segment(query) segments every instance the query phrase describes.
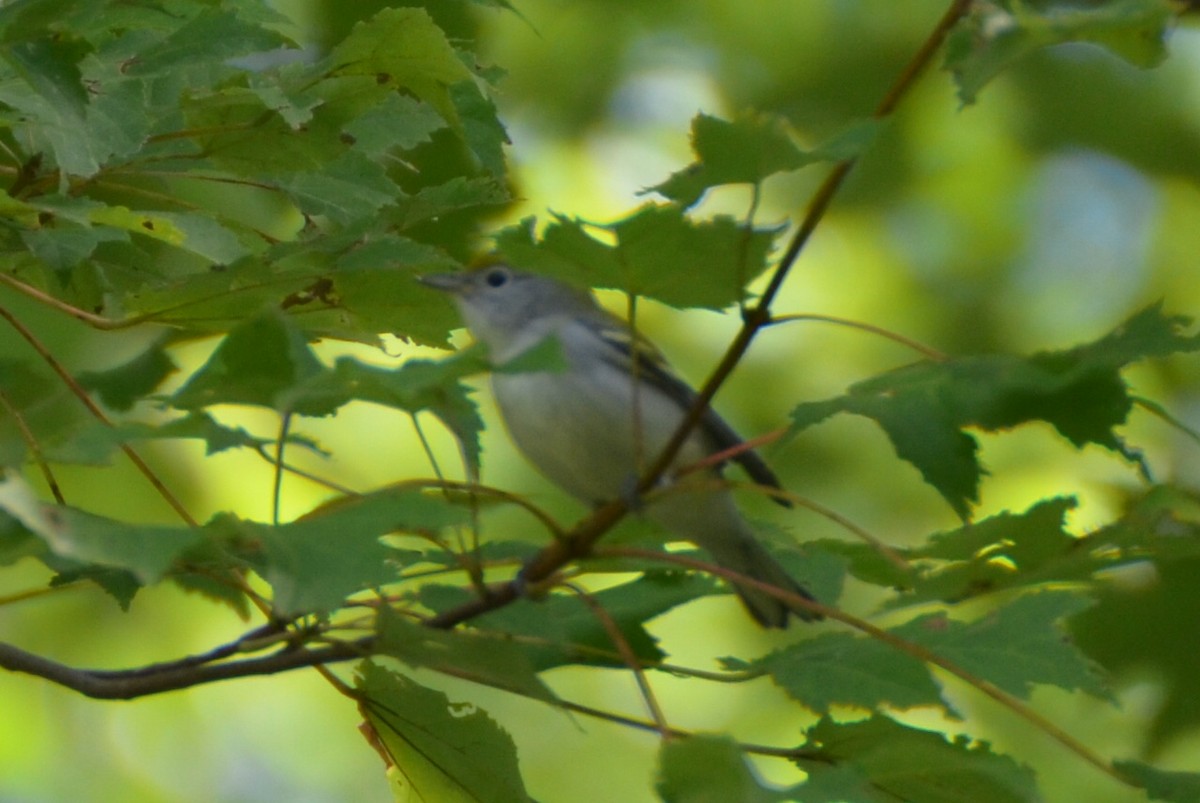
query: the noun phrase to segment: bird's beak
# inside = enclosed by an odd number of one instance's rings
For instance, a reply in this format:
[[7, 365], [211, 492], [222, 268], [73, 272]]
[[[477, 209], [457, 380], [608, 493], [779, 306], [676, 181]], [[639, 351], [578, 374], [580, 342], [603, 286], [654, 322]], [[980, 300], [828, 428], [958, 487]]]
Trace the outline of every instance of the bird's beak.
[[468, 278], [466, 273], [444, 273], [440, 274], [429, 274], [416, 277], [419, 282], [436, 290], [453, 294], [461, 292], [466, 285]]

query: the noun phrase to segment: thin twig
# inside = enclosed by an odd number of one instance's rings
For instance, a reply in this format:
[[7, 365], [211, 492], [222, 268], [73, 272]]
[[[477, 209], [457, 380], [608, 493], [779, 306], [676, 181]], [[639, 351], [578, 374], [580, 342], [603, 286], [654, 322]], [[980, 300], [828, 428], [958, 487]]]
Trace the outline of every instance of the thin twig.
[[642, 698], [654, 721], [661, 738], [665, 740], [671, 737], [671, 730], [647, 678], [643, 667], [635, 652], [615, 621], [594, 596], [578, 585], [570, 583], [561, 584], [570, 590], [584, 602], [602, 625], [619, 654], [623, 662], [633, 673]]
[[284, 470], [284, 452], [292, 418], [292, 414], [290, 410], [281, 415], [278, 435], [273, 463], [272, 498], [272, 523], [277, 526], [281, 523], [279, 518]]
[[937, 362], [943, 362], [949, 359], [948, 355], [908, 337], [884, 328], [867, 323], [829, 315], [809, 313], [773, 316], [767, 325], [772, 326], [791, 322], [812, 321], [823, 322], [856, 329], [883, 337], [918, 352], [930, 360]]
[[28, 448], [35, 463], [39, 468], [48, 487], [57, 503], [61, 505], [66, 505], [65, 498], [50, 466], [41, 450], [38, 440], [28, 425], [23, 415], [10, 400], [4, 392], [0, 390], [0, 404], [12, 418]]
[[889, 645], [921, 661], [941, 668], [1008, 708], [1089, 763], [1123, 783], [1129, 783], [1107, 760], [1014, 696], [989, 681], [970, 672], [944, 657], [920, 645], [901, 638], [888, 631], [834, 607], [811, 601], [797, 594], [714, 564], [686, 556], [630, 547], [604, 547], [596, 552], [606, 556], [620, 556], [667, 562], [695, 570], [717, 575], [739, 586], [752, 587], [770, 595], [790, 606], [800, 606], [827, 619], [836, 620]]
[[[804, 217], [757, 303], [744, 311], [742, 326], [719, 363], [697, 394], [696, 398], [671, 439], [639, 481], [636, 492], [641, 495], [653, 488], [668, 469], [704, 414], [714, 395], [739, 363], [757, 333], [771, 321], [770, 307], [797, 258], [809, 240], [857, 160], [850, 158], [835, 165], [812, 199]], [[629, 511], [629, 502], [619, 499], [604, 505], [578, 524], [568, 539], [549, 545], [531, 561], [522, 574], [522, 580], [535, 583], [549, 577], [568, 561], [588, 553], [592, 546]], [[968, 10], [971, 0], [954, 0], [929, 36], [889, 90], [874, 112], [876, 119], [885, 118], [893, 111], [900, 98], [912, 87], [918, 75], [930, 62], [953, 26]], [[519, 595], [516, 587], [501, 592], [489, 603], [473, 603], [456, 611], [447, 611], [437, 617], [438, 626], [449, 626], [509, 603]]]
[[[18, 319], [6, 308], [0, 306], [0, 314], [26, 341], [35, 350], [94, 417], [106, 426], [113, 426], [111, 421], [90, 396], [41, 341]], [[193, 527], [199, 526], [196, 521], [179, 500], [132, 447], [123, 443], [119, 447], [140, 472], [184, 522]]]

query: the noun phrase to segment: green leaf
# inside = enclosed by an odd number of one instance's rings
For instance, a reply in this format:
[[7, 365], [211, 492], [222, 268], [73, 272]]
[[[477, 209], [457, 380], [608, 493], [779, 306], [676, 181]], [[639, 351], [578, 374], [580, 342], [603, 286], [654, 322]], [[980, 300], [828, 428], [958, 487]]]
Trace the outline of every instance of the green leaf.
[[124, 412], [158, 387], [166, 377], [178, 369], [163, 348], [163, 343], [158, 341], [129, 361], [119, 366], [103, 371], [84, 371], [75, 378], [84, 388], [96, 392], [107, 406]]
[[977, 458], [978, 443], [963, 430], [970, 425], [991, 431], [1005, 430], [1037, 419], [1050, 423], [1077, 448], [1092, 443], [1118, 453], [1147, 472], [1140, 454], [1126, 445], [1113, 430], [1124, 422], [1134, 403], [1119, 372], [1127, 364], [1144, 359], [1200, 349], [1200, 335], [1184, 336], [1180, 330], [1191, 322], [1185, 317], [1163, 315], [1158, 304], [1137, 313], [1118, 328], [1097, 341], [1065, 351], [1043, 352], [1027, 357], [992, 355], [956, 358], [941, 362], [922, 362], [857, 383], [840, 398], [801, 404], [791, 413], [793, 434], [842, 411], [874, 419], [889, 437], [898, 455], [918, 468], [927, 483], [935, 487], [959, 515], [968, 519], [971, 503], [976, 502], [982, 469]]
[[1064, 591], [1045, 591], [1023, 595], [1012, 602], [970, 623], [953, 620], [941, 612], [920, 617], [890, 631], [899, 637], [922, 646], [973, 674], [1022, 699], [1029, 699], [1034, 684], [1050, 684], [1069, 691], [1082, 690], [1104, 700], [1116, 701], [1102, 680], [1100, 669], [1066, 638], [1057, 623], [1092, 606], [1095, 600], [1079, 593]]
[[796, 170], [818, 159], [814, 154], [804, 151], [795, 144], [786, 122], [783, 118], [758, 114], [745, 114], [730, 122], [701, 113], [692, 119], [691, 142], [696, 161], [684, 170], [672, 174], [668, 180], [650, 189], [688, 208], [694, 204], [713, 186], [742, 183], [757, 184], [776, 173]]
[[31, 488], [19, 477], [11, 476], [0, 481], [0, 507], [45, 542], [53, 554], [74, 560], [129, 571], [143, 584], [158, 582], [185, 551], [203, 542], [203, 534], [195, 528], [132, 524], [89, 514], [75, 509], [40, 502]]
[[308, 392], [305, 384], [327, 371], [309, 347], [303, 335], [288, 319], [276, 312], [268, 311], [233, 328], [206, 363], [191, 376], [183, 387], [171, 397], [171, 404], [177, 408], [191, 410], [216, 404], [244, 404], [268, 407], [281, 412], [295, 412], [303, 415], [318, 416], [331, 414], [342, 402]]
[[925, 546], [904, 551], [905, 557], [923, 566], [923, 571], [907, 577], [908, 589], [887, 605], [895, 607], [936, 599], [954, 602], [1008, 588], [1028, 586], [1056, 580], [1088, 580], [1106, 564], [1096, 560], [1116, 557], [1107, 538], [1077, 538], [1065, 530], [1065, 515], [1077, 505], [1073, 498], [1044, 499], [1023, 513], [1004, 512], [955, 530], [932, 535]]
[[456, 437], [469, 466], [473, 471], [478, 469], [480, 458], [479, 434], [484, 427], [476, 405], [469, 397], [470, 390], [460, 381], [463, 377], [484, 371], [487, 364], [480, 350], [468, 350], [441, 361], [410, 360], [395, 370], [368, 365], [348, 357], [339, 358], [332, 373], [313, 386], [316, 391], [328, 393], [333, 398], [344, 392], [351, 398], [396, 408], [412, 413], [427, 411], [436, 416]]
[[[185, 416], [160, 423], [125, 421], [112, 425], [94, 421], [75, 430], [69, 442], [60, 445], [56, 443], [49, 453], [56, 461], [98, 464], [108, 462], [113, 451], [123, 444], [141, 440], [193, 439], [204, 442], [206, 456], [235, 448], [248, 448], [260, 453], [273, 452], [279, 436], [257, 438], [241, 427], [226, 427], [205, 413], [194, 412]], [[317, 443], [304, 436], [290, 431], [283, 441], [290, 446], [297, 446], [323, 456], [327, 456]]]
[[[537, 599], [527, 599], [474, 619], [471, 624], [486, 631], [524, 637], [528, 644], [526, 651], [538, 671], [568, 664], [587, 664], [603, 666], [624, 666], [608, 632], [597, 616], [584, 602], [573, 595], [551, 594]], [[616, 624], [633, 652], [643, 663], [654, 664], [666, 656], [645, 628], [646, 622], [675, 607], [717, 590], [712, 578], [685, 573], [653, 572], [631, 582], [597, 592], [592, 596]], [[468, 601], [472, 597], [466, 590], [454, 587], [426, 585], [419, 591], [421, 602], [436, 611], [446, 610]]]
[[797, 799], [789, 790], [773, 790], [763, 785], [732, 738], [718, 735], [696, 735], [681, 739], [673, 739], [663, 742], [659, 754], [659, 770], [656, 788], [661, 798], [668, 803], [721, 803], [725, 801], [737, 801], [741, 803], [767, 803]]
[[1166, 56], [1166, 37], [1176, 12], [1169, 0], [1102, 0], [1085, 5], [1062, 3], [1031, 3], [1020, 0], [1001, 0], [992, 3], [976, 4], [950, 35], [947, 44], [946, 68], [954, 73], [963, 103], [972, 103], [984, 85], [1002, 71], [1038, 49], [1069, 42], [1086, 42], [1098, 45], [1137, 66], [1147, 68], [1158, 65]]
[[374, 105], [344, 127], [345, 133], [353, 138], [356, 150], [374, 159], [385, 157], [394, 149], [410, 149], [428, 141], [433, 132], [445, 127], [445, 122], [431, 106], [409, 97], [393, 93], [387, 95], [382, 102]]
[[474, 78], [441, 30], [425, 10], [418, 8], [385, 8], [369, 20], [356, 25], [349, 36], [335, 47], [330, 56], [338, 75], [366, 75], [381, 83], [391, 83], [407, 89], [437, 110], [455, 130], [462, 132], [462, 122], [451, 99], [450, 86]]
[[901, 593], [883, 604], [885, 608], [898, 608], [936, 599], [952, 603], [1003, 590], [1061, 582], [1090, 581], [1111, 570], [1148, 561], [1162, 565], [1176, 561], [1200, 558], [1200, 528], [1173, 500], [1179, 492], [1169, 486], [1152, 486], [1122, 519], [1080, 537], [1065, 530], [1065, 515], [1077, 505], [1073, 498], [1047, 498], [1021, 513], [1004, 512], [954, 530], [931, 535], [925, 546], [894, 550], [914, 568], [904, 573], [870, 545], [828, 540], [813, 542], [818, 552], [833, 552], [849, 559], [851, 573], [864, 582], [901, 589]]
[[37, 38], [24, 41], [9, 41], [0, 46], [0, 58], [11, 67], [19, 81], [0, 81], [0, 101], [23, 113], [36, 125], [31, 128], [40, 141], [42, 137], [58, 165], [70, 174], [88, 176], [95, 174], [103, 160], [102, 145], [77, 134], [86, 129], [87, 97], [78, 63], [91, 48], [75, 37], [48, 38], [40, 31]]
[[[262, 26], [256, 22], [243, 20], [236, 11], [219, 8], [205, 8], [200, 4], [193, 4], [192, 9], [199, 9], [198, 13], [140, 52], [138, 58], [126, 69], [131, 75], [142, 76], [171, 73], [177, 77], [178, 72], [209, 74], [209, 70], [215, 67], [224, 72], [234, 68], [224, 66], [236, 57], [274, 49], [289, 43], [283, 36]], [[277, 20], [282, 18], [272, 15]]]
[[374, 651], [403, 661], [413, 668], [427, 668], [550, 703], [558, 699], [538, 677], [535, 669], [522, 647], [506, 638], [489, 637], [478, 632], [460, 631], [449, 632], [432, 629], [408, 620], [385, 606], [379, 609]]
[[339, 607], [350, 594], [394, 582], [399, 575], [394, 560], [400, 554], [379, 541], [382, 535], [398, 532], [427, 533], [466, 523], [470, 515], [465, 509], [448, 505], [444, 499], [405, 489], [388, 489], [361, 496], [340, 499], [314, 510], [300, 520], [275, 526], [233, 519], [227, 524], [245, 537], [262, 544], [265, 565], [259, 570], [273, 589], [275, 608], [284, 615], [328, 611]]
[[59, 379], [44, 372], [43, 366], [22, 360], [0, 358], [0, 389], [4, 394], [7, 406], [20, 415], [20, 422], [11, 414], [0, 416], [0, 464], [19, 467], [24, 461], [29, 447], [27, 433], [31, 433], [45, 455], [50, 459], [60, 446], [69, 446], [77, 431], [95, 421], [64, 387]]
[[[869, 719], [851, 723], [838, 723], [826, 717], [807, 731], [807, 743], [801, 748], [802, 756], [795, 761], [809, 776], [809, 783], [819, 782], [830, 772], [844, 773], [847, 765], [858, 770], [873, 790], [870, 796], [847, 798], [851, 800], [878, 801], [902, 800], [929, 803], [1035, 803], [1041, 799], [1036, 788], [1032, 771], [1009, 758], [992, 752], [988, 744], [960, 736], [950, 741], [940, 732], [923, 730], [901, 724], [877, 713]], [[806, 784], [798, 790], [803, 795]]]
[[279, 183], [301, 210], [310, 215], [322, 215], [339, 224], [348, 225], [377, 214], [381, 208], [396, 201], [402, 195], [399, 188], [388, 176], [384, 166], [357, 152], [348, 151], [329, 163], [321, 165], [319, 170], [296, 173]]
[[1112, 763], [1118, 772], [1146, 791], [1150, 800], [1168, 801], [1168, 803], [1194, 803], [1200, 799], [1200, 773], [1161, 771], [1139, 761], [1117, 760]]
[[443, 693], [420, 686], [411, 680], [369, 661], [362, 663], [355, 685], [363, 699], [361, 707], [403, 779], [401, 783], [406, 800], [428, 803], [519, 803], [530, 800], [521, 780], [515, 747], [510, 736], [483, 711], [468, 703], [452, 703]]
[[451, 87], [451, 98], [462, 124], [464, 142], [476, 157], [484, 170], [496, 179], [503, 179], [507, 173], [503, 145], [510, 143], [507, 133], [497, 114], [497, 110], [491, 99], [474, 83], [462, 82]]
[[[827, 714], [832, 706], [847, 705], [873, 710], [883, 705], [896, 709], [930, 706], [949, 707], [924, 663], [878, 640], [845, 633], [826, 633], [776, 651], [748, 665], [769, 673], [773, 681], [787, 692], [791, 697], [817, 713]], [[726, 666], [735, 665], [727, 658]]]
[[58, 271], [65, 273], [93, 254], [99, 244], [129, 241], [128, 233], [105, 226], [93, 227], [78, 226], [65, 221], [50, 220], [46, 226], [21, 232], [22, 241], [36, 257]]
[[[585, 287], [612, 288], [646, 296], [676, 307], [701, 307], [718, 310], [744, 299], [744, 285], [763, 271], [777, 231], [749, 228], [725, 216], [699, 222], [689, 219], [678, 205], [646, 205], [631, 215], [610, 224], [594, 224], [558, 216], [546, 228], [539, 243], [535, 241], [532, 218], [496, 234], [497, 247], [513, 264]], [[588, 233], [589, 228], [615, 239], [615, 245], [605, 244]]]
[[[1118, 677], [1141, 677], [1149, 674], [1161, 679], [1161, 699], [1149, 721], [1146, 751], [1152, 754], [1200, 725], [1200, 695], [1195, 694], [1195, 683], [1200, 674], [1200, 651], [1193, 649], [1190, 640], [1179, 638], [1179, 623], [1200, 621], [1200, 592], [1195, 581], [1200, 572], [1200, 555], [1194, 551], [1200, 543], [1200, 522], [1177, 505], [1174, 510], [1160, 510], [1156, 516], [1135, 512], [1122, 527], [1154, 532], [1140, 559], [1154, 561], [1154, 581], [1127, 587], [1113, 584], [1098, 591], [1099, 605], [1071, 620], [1071, 631], [1082, 650]], [[1177, 556], [1154, 548], [1154, 544], [1189, 546], [1193, 552]]]
[[391, 217], [399, 228], [406, 229], [449, 213], [472, 209], [503, 206], [512, 200], [509, 190], [494, 178], [485, 176], [469, 178], [459, 176], [441, 184], [423, 188], [413, 196], [402, 199]]

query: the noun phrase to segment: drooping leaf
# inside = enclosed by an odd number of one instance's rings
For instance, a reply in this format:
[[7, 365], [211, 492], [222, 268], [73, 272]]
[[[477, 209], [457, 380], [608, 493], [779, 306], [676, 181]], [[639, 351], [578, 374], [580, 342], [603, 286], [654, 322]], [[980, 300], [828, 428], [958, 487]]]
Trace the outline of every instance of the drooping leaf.
[[[1036, 788], [1032, 771], [1008, 757], [993, 752], [987, 743], [974, 742], [965, 735], [949, 740], [945, 734], [904, 725], [881, 714], [875, 714], [870, 719], [839, 724], [827, 716], [807, 731], [807, 743], [800, 748], [804, 755], [795, 761], [810, 777], [809, 783], [818, 782], [830, 772], [844, 773], [847, 766], [856, 769], [864, 779], [864, 787], [875, 790], [869, 796], [849, 798], [873, 803], [893, 800], [920, 801], [924, 803], [1032, 803], [1042, 800]], [[804, 786], [797, 790], [803, 800]]]
[[451, 100], [449, 87], [462, 81], [471, 80], [472, 76], [440, 29], [423, 8], [385, 8], [369, 20], [357, 24], [351, 34], [334, 49], [330, 57], [339, 75], [367, 75], [380, 82], [393, 82], [412, 91], [416, 96], [436, 109], [453, 128], [462, 132], [462, 122]]
[[246, 404], [271, 408], [281, 412], [295, 412], [305, 415], [328, 415], [342, 403], [307, 392], [305, 384], [327, 371], [309, 347], [302, 333], [281, 314], [266, 312], [232, 329], [209, 359], [171, 398], [172, 405], [181, 409], [192, 410], [216, 404]]
[[[1187, 639], [1180, 638], [1181, 628], [1200, 620], [1200, 597], [1195, 582], [1200, 566], [1200, 556], [1158, 563], [1152, 580], [1130, 588], [1112, 587], [1099, 592], [1099, 605], [1072, 620], [1072, 633], [1082, 650], [1118, 678], [1141, 677], [1150, 674], [1161, 679], [1160, 701], [1150, 715], [1146, 743], [1151, 756], [1200, 725], [1200, 702], [1194, 692], [1196, 679], [1200, 674], [1200, 656]], [[1200, 530], [1193, 522], [1191, 539], [1200, 537]]]
[[374, 652], [398, 659], [415, 668], [428, 668], [546, 702], [554, 702], [557, 698], [538, 676], [525, 651], [506, 636], [494, 637], [468, 632], [448, 632], [429, 628], [403, 618], [385, 606], [379, 609]]
[[725, 658], [726, 665], [732, 668], [756, 668], [764, 671], [794, 699], [817, 713], [827, 714], [832, 706], [847, 705], [872, 711], [881, 706], [902, 709], [923, 706], [949, 707], [928, 668], [920, 661], [878, 640], [844, 633], [827, 633], [786, 647], [745, 665]]
[[[543, 231], [540, 242], [535, 241], [532, 218], [496, 234], [497, 247], [513, 264], [585, 287], [614, 288], [646, 296], [676, 307], [701, 307], [718, 310], [744, 299], [744, 285], [763, 271], [778, 230], [751, 229], [725, 216], [697, 222], [685, 216], [680, 205], [647, 205], [627, 217], [608, 224], [589, 223], [559, 215]], [[615, 246], [605, 243], [589, 234], [590, 229], [615, 238]]]
[[97, 393], [108, 407], [125, 412], [159, 386], [163, 380], [178, 368], [166, 352], [161, 342], [156, 342], [133, 358], [122, 365], [103, 371], [81, 372], [76, 378], [80, 385]]
[[922, 616], [890, 631], [895, 635], [922, 646], [973, 674], [1020, 698], [1028, 699], [1034, 684], [1050, 684], [1070, 691], [1082, 690], [1101, 699], [1114, 700], [1112, 694], [1103, 681], [1099, 668], [1066, 638], [1058, 622], [1094, 605], [1094, 600], [1078, 592], [1044, 591], [1026, 594], [975, 621], [965, 623], [951, 619], [943, 612]]
[[1170, 0], [1105, 0], [1086, 4], [1056, 3], [1030, 3], [1019, 0], [1000, 0], [991, 3], [975, 5], [950, 36], [947, 43], [946, 68], [953, 72], [959, 87], [959, 96], [964, 103], [972, 103], [982, 87], [1003, 70], [1038, 49], [1070, 42], [1086, 42], [1098, 45], [1137, 66], [1147, 68], [1158, 65], [1166, 56], [1166, 37], [1175, 14]]
[[[581, 600], [570, 595], [552, 594], [539, 599], [523, 601], [473, 619], [472, 626], [502, 634], [527, 637], [526, 651], [538, 672], [566, 664], [588, 664], [606, 666], [623, 666], [612, 638], [596, 614]], [[690, 574], [654, 572], [634, 581], [597, 592], [592, 596], [620, 629], [627, 643], [639, 660], [649, 665], [661, 660], [666, 656], [645, 628], [647, 622], [672, 608], [717, 590], [711, 578]], [[470, 600], [469, 592], [461, 588], [427, 585], [420, 590], [420, 600], [435, 611], [445, 610]]]
[[802, 149], [795, 142], [785, 121], [781, 118], [755, 114], [745, 114], [729, 121], [700, 113], [692, 120], [691, 142], [696, 161], [649, 190], [687, 207], [693, 206], [711, 187], [730, 184], [758, 184], [776, 173], [794, 171], [816, 161], [839, 160], [857, 155], [869, 140], [873, 125], [858, 125], [832, 142], [813, 150]]
[[747, 762], [741, 751], [731, 737], [712, 735], [695, 735], [687, 738], [664, 741], [659, 753], [659, 768], [656, 786], [659, 796], [668, 803], [716, 803], [720, 801], [738, 801], [742, 803], [774, 803], [797, 799], [787, 790], [775, 790], [765, 786]]
[[405, 799], [420, 803], [520, 803], [530, 800], [520, 776], [515, 747], [509, 735], [485, 712], [468, 703], [453, 703], [443, 693], [420, 686], [410, 679], [368, 661], [361, 664], [355, 686], [362, 698], [361, 708], [393, 761]]
[[1200, 349], [1200, 335], [1184, 335], [1181, 330], [1191, 321], [1181, 316], [1165, 316], [1157, 304], [1140, 311], [1102, 339], [1069, 350], [1038, 353], [1028, 357], [993, 355], [957, 358], [941, 362], [922, 362], [854, 384], [843, 397], [798, 405], [792, 413], [792, 432], [800, 431], [842, 411], [871, 418], [886, 432], [899, 457], [913, 464], [964, 520], [977, 498], [982, 469], [977, 458], [978, 442], [964, 430], [972, 426], [995, 432], [1038, 420], [1050, 423], [1077, 448], [1093, 443], [1117, 453], [1147, 471], [1140, 454], [1126, 445], [1113, 429], [1124, 423], [1134, 403], [1119, 372], [1126, 365], [1150, 357]]
[[185, 552], [203, 541], [203, 534], [196, 528], [156, 525], [144, 525], [118, 521], [71, 508], [41, 502], [30, 487], [20, 477], [10, 476], [0, 482], [0, 508], [19, 521], [29, 531], [41, 538], [54, 554], [83, 563], [90, 563], [130, 572], [143, 584], [158, 582]]
[[379, 541], [384, 534], [399, 532], [430, 533], [468, 521], [467, 510], [447, 504], [443, 498], [399, 488], [341, 499], [318, 508], [297, 521], [276, 525], [231, 519], [227, 524], [247, 539], [262, 544], [263, 560], [259, 569], [274, 591], [274, 605], [280, 612], [293, 614], [328, 611], [338, 607], [351, 594], [366, 589], [376, 588], [398, 579], [398, 567], [394, 562], [400, 554]]
[[1150, 800], [1167, 801], [1167, 803], [1193, 803], [1200, 798], [1200, 773], [1186, 772], [1171, 772], [1160, 770], [1139, 761], [1118, 760], [1113, 762], [1114, 768], [1125, 777], [1130, 779], [1145, 791]]
[[469, 389], [460, 381], [463, 377], [480, 372], [487, 364], [479, 350], [469, 350], [440, 361], [410, 360], [396, 369], [387, 369], [369, 365], [347, 357], [338, 359], [333, 370], [316, 388], [321, 392], [330, 391], [334, 397], [343, 390], [352, 398], [396, 408], [412, 413], [427, 411], [436, 416], [455, 436], [471, 469], [478, 470], [480, 457], [479, 434], [484, 428], [476, 405], [469, 397]]

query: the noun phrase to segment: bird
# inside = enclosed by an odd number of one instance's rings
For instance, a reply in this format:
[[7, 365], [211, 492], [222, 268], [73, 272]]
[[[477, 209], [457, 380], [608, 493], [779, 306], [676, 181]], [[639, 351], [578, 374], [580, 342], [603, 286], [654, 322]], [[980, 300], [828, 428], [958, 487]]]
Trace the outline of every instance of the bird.
[[[564, 364], [547, 370], [492, 371], [491, 384], [498, 410], [518, 451], [550, 481], [585, 504], [599, 505], [628, 495], [648, 462], [655, 459], [675, 432], [698, 395], [672, 371], [660, 352], [619, 318], [603, 309], [590, 292], [545, 276], [519, 270], [502, 261], [492, 261], [474, 270], [421, 276], [421, 283], [450, 295], [472, 336], [487, 347], [493, 366], [501, 366], [550, 338], [557, 338]], [[671, 480], [670, 487], [649, 497], [639, 511], [675, 537], [703, 547], [719, 566], [786, 590], [810, 601], [815, 599], [769, 554], [737, 507], [729, 485], [719, 481], [720, 464]], [[759, 485], [780, 490], [780, 481], [767, 465], [715, 411], [707, 407], [673, 462], [670, 471], [699, 464], [717, 453], [726, 453]], [[735, 590], [752, 618], [766, 628], [785, 628], [792, 614], [807, 622], [821, 618], [808, 608], [789, 604], [757, 588], [735, 584]]]

